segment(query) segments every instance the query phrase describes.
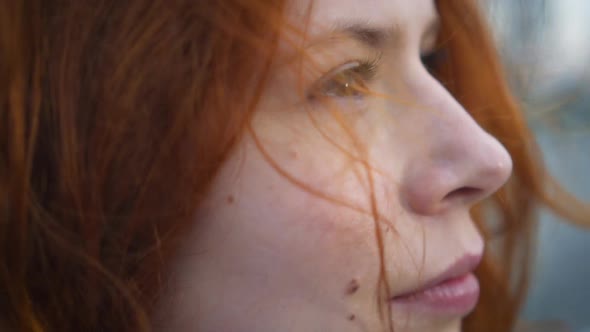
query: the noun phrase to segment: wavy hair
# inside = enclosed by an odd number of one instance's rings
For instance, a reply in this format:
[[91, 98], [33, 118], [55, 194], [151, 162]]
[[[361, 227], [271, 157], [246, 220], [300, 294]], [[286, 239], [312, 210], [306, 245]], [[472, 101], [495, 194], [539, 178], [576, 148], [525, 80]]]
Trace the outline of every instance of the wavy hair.
[[[214, 1], [174, 0], [20, 0], [0, 0], [0, 328], [10, 331], [151, 331], [150, 315], [166, 280], [167, 263], [200, 200], [206, 196], [211, 180], [244, 130], [264, 88], [285, 22], [285, 0], [224, 0]], [[448, 59], [434, 74], [482, 126], [503, 143], [514, 159], [514, 174], [506, 186], [472, 211], [483, 234], [493, 245], [478, 271], [482, 287], [481, 299], [474, 313], [467, 318], [465, 331], [492, 332], [511, 330], [525, 294], [534, 236], [535, 213], [542, 204], [580, 225], [588, 226], [590, 209], [563, 190], [545, 171], [534, 141], [517, 103], [509, 92], [491, 39], [474, 0], [446, 0], [437, 2], [443, 25], [439, 45], [448, 49]]]

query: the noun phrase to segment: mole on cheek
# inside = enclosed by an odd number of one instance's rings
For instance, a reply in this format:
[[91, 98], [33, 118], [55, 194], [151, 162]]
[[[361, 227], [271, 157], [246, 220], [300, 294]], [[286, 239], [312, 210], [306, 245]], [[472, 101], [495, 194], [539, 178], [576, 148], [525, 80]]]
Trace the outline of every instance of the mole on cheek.
[[355, 320], [356, 316], [354, 314], [350, 314], [348, 317], [349, 320], [351, 321]]
[[227, 203], [231, 205], [232, 204], [233, 204], [235, 200], [233, 195], [229, 195], [227, 198]]
[[348, 284], [346, 290], [346, 294], [351, 295], [357, 292], [360, 287], [360, 286], [359, 282], [355, 279], [352, 279]]

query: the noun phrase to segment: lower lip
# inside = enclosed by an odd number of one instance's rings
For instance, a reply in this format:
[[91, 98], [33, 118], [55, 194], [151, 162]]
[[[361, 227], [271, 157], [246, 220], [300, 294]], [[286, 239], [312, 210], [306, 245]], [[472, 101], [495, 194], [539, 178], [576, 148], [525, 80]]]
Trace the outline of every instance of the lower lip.
[[392, 302], [393, 308], [405, 311], [418, 312], [449, 316], [465, 316], [475, 308], [479, 297], [479, 284], [477, 278], [471, 273], [462, 276], [446, 280], [436, 285], [421, 291], [398, 297], [393, 298]]

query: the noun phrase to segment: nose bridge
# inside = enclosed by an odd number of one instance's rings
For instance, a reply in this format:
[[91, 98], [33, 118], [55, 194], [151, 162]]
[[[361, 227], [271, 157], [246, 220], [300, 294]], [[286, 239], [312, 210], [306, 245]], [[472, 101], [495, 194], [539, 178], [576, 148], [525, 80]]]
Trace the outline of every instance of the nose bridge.
[[421, 153], [416, 153], [407, 166], [405, 180], [402, 187], [406, 205], [415, 213], [428, 215], [437, 213], [449, 208], [461, 205], [471, 205], [495, 192], [509, 177], [512, 167], [512, 162], [508, 153], [500, 143], [480, 127], [453, 97], [445, 91], [446, 95], [439, 99], [433, 112], [427, 112], [424, 119], [427, 137], [422, 140]]

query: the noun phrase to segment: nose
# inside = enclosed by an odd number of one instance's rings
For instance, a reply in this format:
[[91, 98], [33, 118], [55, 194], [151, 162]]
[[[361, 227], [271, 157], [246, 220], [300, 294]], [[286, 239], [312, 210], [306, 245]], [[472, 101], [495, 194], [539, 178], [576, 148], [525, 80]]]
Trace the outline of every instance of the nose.
[[424, 126], [426, 137], [421, 139], [419, 146], [415, 147], [413, 155], [405, 167], [400, 189], [404, 205], [415, 214], [429, 216], [442, 213], [453, 208], [468, 208], [497, 191], [508, 179], [512, 170], [512, 161], [507, 151], [497, 140], [482, 129], [452, 96], [445, 91], [445, 95], [432, 112], [423, 112], [424, 116], [419, 122]]

